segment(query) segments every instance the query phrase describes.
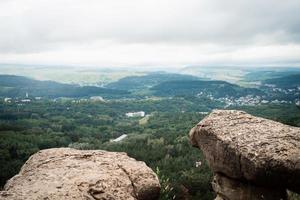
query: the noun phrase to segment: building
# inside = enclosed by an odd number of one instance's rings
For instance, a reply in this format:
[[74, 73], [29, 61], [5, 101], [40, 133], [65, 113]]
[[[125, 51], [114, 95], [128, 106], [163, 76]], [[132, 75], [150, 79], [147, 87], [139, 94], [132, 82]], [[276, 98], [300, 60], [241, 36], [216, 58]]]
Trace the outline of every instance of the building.
[[13, 102], [12, 101], [12, 98], [4, 98], [4, 102], [9, 103]]
[[110, 142], [118, 142], [124, 140], [127, 136], [127, 134], [124, 134], [119, 137], [115, 139], [111, 139]]
[[140, 111], [138, 112], [130, 112], [126, 113], [126, 116], [129, 117], [144, 117], [145, 116], [145, 112], [144, 111]]
[[206, 115], [210, 112], [199, 112], [197, 113], [204, 115]]
[[32, 101], [29, 99], [22, 99], [21, 102], [26, 103], [28, 103]]
[[98, 96], [94, 96], [90, 97], [90, 100], [93, 101], [99, 101], [103, 102], [106, 101], [102, 98], [104, 97]]

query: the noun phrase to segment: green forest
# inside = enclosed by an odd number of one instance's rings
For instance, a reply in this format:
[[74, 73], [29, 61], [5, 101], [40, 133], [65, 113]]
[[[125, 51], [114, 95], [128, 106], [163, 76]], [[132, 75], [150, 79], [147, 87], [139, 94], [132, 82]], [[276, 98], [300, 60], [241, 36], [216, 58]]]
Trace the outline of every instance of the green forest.
[[[273, 77], [273, 79], [260, 79], [264, 84], [254, 88], [242, 86], [219, 80], [210, 80], [189, 75], [156, 72], [141, 76], [129, 76], [108, 84], [104, 87], [89, 85], [66, 84], [57, 82], [36, 80], [21, 76], [5, 75], [0, 75], [0, 186], [3, 187], [7, 180], [18, 173], [25, 161], [33, 154], [42, 149], [61, 147], [67, 147], [79, 149], [98, 149], [123, 152], [136, 159], [144, 162], [158, 174], [162, 186], [161, 199], [214, 199], [214, 194], [211, 186], [212, 174], [200, 150], [192, 147], [189, 142], [188, 134], [190, 129], [214, 109], [232, 109], [243, 110], [251, 114], [267, 118], [295, 126], [300, 126], [299, 91], [297, 75], [289, 75], [278, 78], [276, 73], [272, 74], [266, 72], [264, 77]], [[128, 117], [125, 113], [143, 111], [146, 115], [142, 117]], [[128, 135], [124, 140], [117, 142], [111, 141], [124, 134]], [[245, 81], [253, 81], [255, 76], [251, 74], [245, 77]], [[196, 167], [196, 162], [202, 162], [201, 166]], [[276, 87], [271, 85], [276, 83]], [[286, 87], [287, 83], [291, 87]]]
[[[80, 149], [99, 149], [126, 152], [129, 156], [145, 162], [158, 174], [162, 185], [161, 199], [181, 199], [185, 198], [194, 199], [213, 199], [214, 195], [211, 186], [212, 173], [206, 164], [201, 152], [189, 144], [188, 131], [205, 116], [201, 111], [205, 111], [223, 106], [206, 99], [202, 99], [185, 96], [170, 99], [150, 100], [113, 101], [101, 102], [84, 102], [65, 100], [56, 101], [46, 100], [33, 102], [25, 104], [5, 103], [0, 103], [0, 182], [2, 187], [6, 180], [16, 174], [29, 156], [41, 149], [57, 147], [70, 147]], [[241, 109], [255, 115], [272, 119], [296, 126], [300, 126], [300, 115], [299, 108], [294, 105], [267, 105], [263, 106], [255, 106], [233, 107], [227, 109]], [[145, 118], [137, 117], [129, 118], [125, 116], [126, 112], [145, 111], [147, 115]], [[122, 135], [127, 133], [128, 137], [120, 142], [109, 141]], [[202, 161], [201, 167], [194, 166], [196, 161]]]

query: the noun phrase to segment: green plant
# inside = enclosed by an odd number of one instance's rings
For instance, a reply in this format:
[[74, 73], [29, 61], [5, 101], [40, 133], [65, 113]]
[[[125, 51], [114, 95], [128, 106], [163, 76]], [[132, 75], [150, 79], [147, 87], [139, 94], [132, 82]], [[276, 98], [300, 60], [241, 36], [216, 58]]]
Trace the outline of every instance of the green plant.
[[157, 166], [156, 171], [156, 173], [159, 179], [161, 186], [160, 196], [160, 200], [166, 200], [175, 199], [176, 197], [176, 195], [174, 193], [174, 189], [171, 184], [169, 178], [165, 177], [161, 172]]

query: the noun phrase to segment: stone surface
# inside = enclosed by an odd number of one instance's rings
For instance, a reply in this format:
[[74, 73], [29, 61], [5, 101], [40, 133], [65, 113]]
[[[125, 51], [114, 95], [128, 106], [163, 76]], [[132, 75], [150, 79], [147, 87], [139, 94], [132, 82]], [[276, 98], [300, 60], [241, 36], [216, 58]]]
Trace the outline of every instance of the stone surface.
[[193, 145], [201, 148], [212, 170], [216, 173], [223, 174], [231, 178], [252, 183], [261, 186], [287, 188], [296, 192], [300, 193], [300, 128], [289, 126], [270, 120], [253, 116], [242, 111], [228, 110], [215, 110], [194, 127], [190, 132], [190, 140]]
[[279, 188], [271, 188], [261, 187], [250, 184], [246, 182], [245, 183], [234, 179], [229, 178], [220, 174], [216, 174], [213, 179], [212, 186], [214, 190], [218, 195], [216, 199], [214, 200], [224, 200], [222, 199], [231, 200], [283, 200], [287, 199], [287, 193], [285, 189]]
[[0, 192], [0, 199], [13, 199], [20, 200], [28, 199], [32, 200], [37, 199], [51, 200], [68, 199], [113, 200], [145, 200], [158, 199], [160, 190], [160, 185], [156, 174], [143, 162], [136, 161], [135, 159], [129, 157], [124, 153], [110, 152], [98, 150], [94, 151], [90, 150], [78, 150], [67, 148], [57, 148], [40, 151], [29, 158], [22, 168], [18, 175], [9, 180], [5, 186], [3, 191]]

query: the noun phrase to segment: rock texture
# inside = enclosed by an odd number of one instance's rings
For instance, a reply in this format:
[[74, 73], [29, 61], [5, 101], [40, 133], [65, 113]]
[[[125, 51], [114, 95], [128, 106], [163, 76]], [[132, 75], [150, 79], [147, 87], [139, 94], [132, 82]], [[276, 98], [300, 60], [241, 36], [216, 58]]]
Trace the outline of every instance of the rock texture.
[[265, 200], [282, 200], [287, 198], [287, 194], [285, 189], [283, 188], [275, 188], [277, 189], [271, 188], [258, 186], [245, 182], [241, 182], [241, 181], [229, 178], [221, 174], [216, 174], [213, 179], [212, 186], [214, 190], [218, 195], [217, 199], [216, 200], [251, 200], [256, 200], [260, 199]]
[[85, 151], [66, 148], [59, 148], [40, 151], [29, 158], [22, 168], [19, 174], [8, 181], [0, 195], [0, 199], [9, 199], [20, 200], [28, 199], [32, 200], [36, 199], [49, 200], [71, 199], [106, 200], [145, 200], [158, 199], [160, 190], [160, 185], [156, 174], [143, 162], [136, 161], [135, 159], [129, 157], [124, 153], [110, 152], [98, 150], [96, 151]]
[[263, 187], [269, 187], [276, 188], [276, 190], [289, 189], [299, 193], [300, 191], [300, 128], [289, 126], [270, 120], [253, 116], [241, 111], [229, 110], [214, 110], [210, 115], [205, 118], [190, 131], [190, 140], [193, 146], [201, 148], [211, 168], [214, 172], [222, 175], [222, 176]]

